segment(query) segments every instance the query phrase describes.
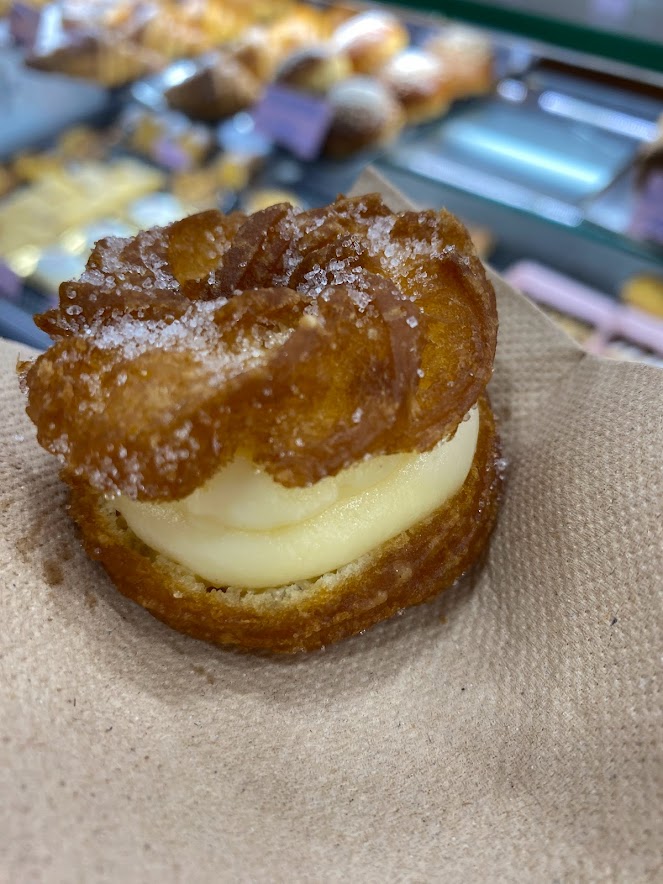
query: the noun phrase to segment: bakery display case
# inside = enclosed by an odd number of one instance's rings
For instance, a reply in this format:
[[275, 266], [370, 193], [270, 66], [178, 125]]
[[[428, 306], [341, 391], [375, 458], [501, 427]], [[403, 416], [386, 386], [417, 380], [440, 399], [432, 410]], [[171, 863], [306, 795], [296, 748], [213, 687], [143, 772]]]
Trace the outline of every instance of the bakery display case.
[[284, 199], [307, 208], [327, 202], [349, 187], [365, 164], [373, 163], [417, 203], [447, 207], [467, 221], [480, 253], [556, 317], [565, 316], [567, 329], [594, 351], [655, 360], [663, 357], [663, 226], [662, 215], [663, 7], [647, 0], [589, 0], [583, 3], [505, 0], [491, 4], [461, 0], [374, 5], [213, 0], [63, 3], [6, 3], [0, 33], [0, 97], [5, 121], [0, 146], [0, 333], [39, 346], [46, 343], [30, 316], [50, 303], [61, 281], [81, 273], [93, 242], [106, 235], [123, 236], [213, 206], [251, 211]]

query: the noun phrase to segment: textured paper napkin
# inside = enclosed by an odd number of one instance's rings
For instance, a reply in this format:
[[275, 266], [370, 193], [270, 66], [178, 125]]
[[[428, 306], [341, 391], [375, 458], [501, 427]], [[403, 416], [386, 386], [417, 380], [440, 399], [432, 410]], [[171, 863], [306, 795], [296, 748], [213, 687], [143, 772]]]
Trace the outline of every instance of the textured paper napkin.
[[508, 490], [485, 569], [479, 579], [358, 637], [314, 655], [275, 660], [238, 655], [177, 635], [117, 593], [99, 568], [86, 559], [64, 511], [65, 495], [53, 460], [36, 445], [13, 372], [25, 348], [2, 344], [0, 404], [1, 619], [0, 624], [0, 880], [10, 882], [424, 881], [661, 881], [663, 793], [662, 617], [663, 569], [663, 373], [647, 366], [600, 361], [583, 353], [524, 299], [496, 278], [501, 327], [492, 393], [508, 460]]

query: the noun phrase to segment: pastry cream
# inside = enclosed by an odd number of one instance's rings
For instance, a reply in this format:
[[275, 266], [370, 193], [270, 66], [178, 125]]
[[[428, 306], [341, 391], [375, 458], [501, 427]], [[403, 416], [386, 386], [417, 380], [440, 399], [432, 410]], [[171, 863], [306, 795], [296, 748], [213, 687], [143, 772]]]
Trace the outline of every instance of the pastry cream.
[[306, 488], [285, 488], [246, 459], [238, 458], [184, 500], [166, 503], [137, 502], [120, 496], [114, 503], [135, 534], [153, 549], [178, 562], [215, 586], [238, 586], [256, 589], [285, 585], [329, 572], [353, 561], [420, 521], [440, 506], [461, 487], [470, 470], [476, 448], [479, 425], [478, 409], [472, 409], [451, 440], [441, 442], [429, 452], [381, 456], [366, 460]]

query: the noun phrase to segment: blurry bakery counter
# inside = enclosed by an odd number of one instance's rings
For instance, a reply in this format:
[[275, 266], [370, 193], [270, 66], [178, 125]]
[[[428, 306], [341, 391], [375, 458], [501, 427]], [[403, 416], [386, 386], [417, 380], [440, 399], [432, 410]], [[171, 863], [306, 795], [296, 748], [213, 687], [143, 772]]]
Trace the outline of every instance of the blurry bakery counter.
[[[10, 166], [0, 167], [5, 177], [21, 175], [24, 181], [10, 191], [0, 202], [0, 334], [37, 347], [47, 345], [46, 337], [32, 324], [32, 315], [51, 306], [60, 282], [79, 275], [84, 268], [87, 256], [96, 240], [111, 235], [130, 235], [142, 227], [173, 219], [172, 215], [184, 212], [170, 206], [170, 217], [163, 206], [161, 214], [147, 210], [146, 201], [154, 199], [163, 182], [163, 175], [158, 170], [131, 158], [119, 158], [112, 161], [88, 158], [69, 164], [54, 153], [24, 154]], [[5, 180], [4, 185], [9, 188], [15, 182]]]
[[37, 145], [47, 142], [66, 127], [83, 120], [101, 122], [107, 120], [116, 108], [114, 96], [105, 89], [97, 85], [58, 75], [50, 75], [26, 69], [23, 64], [23, 53], [17, 48], [10, 45], [7, 27], [0, 20], [0, 120], [0, 162], [28, 144]]
[[140, 230], [171, 223], [190, 213], [215, 207], [228, 212], [240, 205], [241, 198], [273, 148], [265, 137], [247, 135], [240, 124], [225, 140], [217, 138], [215, 131], [172, 111], [154, 112], [130, 104], [107, 126], [74, 125], [40, 147], [26, 147], [0, 164], [0, 334], [38, 347], [47, 343], [32, 321], [32, 315], [48, 308], [56, 298], [60, 282], [80, 275], [95, 241], [110, 236], [130, 237]]
[[[343, 19], [333, 6], [338, 23], [315, 13], [273, 26], [268, 32], [253, 29], [225, 49], [195, 61], [180, 62], [132, 87], [133, 98], [151, 108], [174, 107], [193, 118], [233, 128], [236, 113], [239, 128], [259, 130], [302, 161], [271, 153], [265, 186], [271, 190], [295, 189], [306, 205], [325, 203], [349, 187], [363, 165], [374, 161], [419, 202], [445, 204], [463, 217], [497, 232], [496, 260], [504, 266], [521, 257], [532, 257], [616, 296], [624, 279], [643, 272], [661, 272], [656, 236], [635, 226], [638, 207], [636, 168], [639, 155], [656, 136], [656, 121], [663, 111], [661, 92], [571, 67], [527, 41], [427, 18], [400, 19], [378, 7]], [[263, 38], [278, 27], [278, 42]]]
[[380, 162], [391, 177], [416, 200], [435, 201], [469, 219], [488, 225], [498, 234], [499, 246], [493, 260], [502, 267], [526, 255], [616, 296], [627, 278], [643, 273], [663, 274], [663, 238], [660, 226], [661, 196], [638, 172], [644, 154], [661, 134], [657, 122], [663, 113], [663, 93], [642, 86], [560, 69], [559, 65], [539, 63], [519, 77], [502, 77], [491, 96], [457, 106], [444, 120], [415, 133], [406, 133]]

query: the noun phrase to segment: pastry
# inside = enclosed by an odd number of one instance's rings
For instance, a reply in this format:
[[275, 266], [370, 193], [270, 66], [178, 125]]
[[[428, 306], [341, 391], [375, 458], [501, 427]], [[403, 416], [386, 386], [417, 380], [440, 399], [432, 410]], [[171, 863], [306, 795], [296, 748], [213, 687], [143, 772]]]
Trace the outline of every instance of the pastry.
[[625, 303], [657, 318], [663, 319], [663, 277], [650, 274], [638, 274], [626, 280], [621, 289], [620, 294], [621, 300]]
[[392, 58], [379, 72], [380, 80], [394, 93], [404, 110], [408, 123], [415, 124], [441, 116], [448, 108], [451, 99], [449, 70], [442, 61], [431, 54], [419, 49], [407, 49]]
[[500, 489], [495, 425], [484, 389], [492, 373], [497, 329], [495, 295], [462, 224], [445, 211], [392, 213], [374, 193], [301, 213], [283, 203], [249, 216], [211, 211], [123, 240], [99, 241], [80, 280], [61, 285], [59, 306], [36, 320], [54, 341], [49, 351], [19, 368], [40, 443], [60, 459], [71, 494], [71, 510], [89, 554], [101, 562], [119, 590], [174, 627], [193, 636], [245, 649], [287, 652], [317, 648], [360, 631], [447, 588], [481, 557], [495, 520]]
[[285, 190], [269, 189], [261, 188], [263, 189], [256, 189], [245, 194], [241, 200], [241, 204], [244, 211], [248, 213], [254, 213], [262, 210], [279, 203], [287, 202], [296, 208], [301, 207], [301, 202], [296, 194]]
[[0, 197], [2, 197], [10, 192], [16, 185], [16, 178], [14, 173], [10, 169], [5, 166], [0, 165]]
[[355, 71], [359, 73], [369, 74], [377, 71], [393, 56], [409, 44], [409, 36], [407, 30], [395, 16], [387, 12], [372, 10], [354, 16], [343, 23], [335, 30], [332, 39], [334, 46], [340, 51], [347, 53]]
[[301, 50], [290, 56], [280, 67], [276, 76], [276, 81], [284, 85], [321, 95], [326, 94], [332, 86], [349, 77], [352, 73], [352, 68], [348, 57], [327, 43]]
[[278, 61], [277, 53], [270, 40], [268, 28], [256, 26], [248, 29], [235, 41], [227, 47], [230, 55], [253, 74], [261, 82], [267, 82], [273, 77]]
[[253, 74], [228, 53], [219, 52], [200, 69], [182, 82], [169, 88], [166, 93], [167, 102], [172, 109], [181, 111], [197, 120], [215, 121], [231, 115], [252, 105], [257, 101], [261, 93], [261, 85]]
[[323, 11], [303, 4], [298, 6], [292, 11], [282, 17], [269, 27], [269, 42], [280, 62], [292, 53], [301, 49], [325, 41], [329, 35], [329, 28], [328, 21]]
[[107, 87], [116, 87], [124, 85], [160, 67], [158, 56], [148, 50], [127, 41], [115, 40], [110, 36], [89, 33], [68, 37], [61, 43], [48, 49], [37, 48], [26, 56], [25, 62], [27, 66], [41, 71], [62, 73], [72, 77], [93, 80]]
[[493, 51], [490, 41], [480, 33], [468, 27], [459, 25], [449, 27], [432, 36], [424, 45], [424, 49], [441, 60], [448, 69], [450, 80], [450, 89], [454, 98], [461, 98], [484, 94], [490, 92], [494, 85]]
[[363, 149], [380, 147], [392, 141], [400, 132], [405, 122], [404, 113], [399, 103], [389, 90], [375, 78], [355, 76], [337, 84], [329, 91], [327, 98], [331, 105], [333, 116], [324, 149], [328, 157], [343, 158]]

